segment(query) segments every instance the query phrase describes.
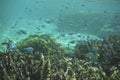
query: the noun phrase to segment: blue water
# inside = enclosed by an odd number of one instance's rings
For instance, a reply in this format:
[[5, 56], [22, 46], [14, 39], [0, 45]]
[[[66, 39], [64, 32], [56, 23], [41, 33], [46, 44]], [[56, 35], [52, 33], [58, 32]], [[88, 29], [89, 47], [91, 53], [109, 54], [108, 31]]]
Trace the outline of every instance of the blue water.
[[[2, 19], [9, 20], [7, 21], [16, 19], [20, 16], [21, 16], [25, 18], [34, 19], [39, 19], [40, 17], [51, 18], [56, 18], [61, 14], [77, 13], [78, 12], [84, 11], [89, 12], [87, 11], [101, 13], [104, 11], [107, 11], [111, 13], [119, 13], [120, 11], [119, 7], [120, 1], [118, 0], [101, 0], [103, 1], [97, 0], [33, 0], [35, 1], [31, 0], [11, 0], [9, 1], [1, 0], [0, 5], [1, 3], [0, 7], [1, 11], [1, 16], [0, 16], [2, 21], [4, 20]], [[29, 9], [28, 11], [25, 9]]]
[[8, 1], [4, 0], [0, 0], [0, 38], [1, 36], [0, 41], [8, 39], [20, 40], [20, 39], [25, 37], [31, 34], [38, 33], [47, 33], [47, 32], [51, 34], [51, 33], [55, 34], [60, 33], [70, 33], [68, 32], [77, 33], [83, 33], [83, 34], [99, 36], [103, 35], [107, 33], [108, 34], [112, 32], [119, 32], [120, 30], [118, 26], [120, 26], [120, 4], [119, 6], [120, 2], [119, 0], [10, 0]]

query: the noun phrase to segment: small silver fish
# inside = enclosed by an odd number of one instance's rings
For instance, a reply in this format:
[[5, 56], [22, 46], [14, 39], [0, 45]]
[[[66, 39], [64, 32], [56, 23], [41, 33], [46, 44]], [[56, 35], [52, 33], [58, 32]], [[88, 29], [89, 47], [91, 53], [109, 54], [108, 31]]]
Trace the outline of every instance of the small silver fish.
[[24, 49], [24, 50], [29, 51], [34, 51], [34, 48], [32, 47], [27, 47], [25, 48]]

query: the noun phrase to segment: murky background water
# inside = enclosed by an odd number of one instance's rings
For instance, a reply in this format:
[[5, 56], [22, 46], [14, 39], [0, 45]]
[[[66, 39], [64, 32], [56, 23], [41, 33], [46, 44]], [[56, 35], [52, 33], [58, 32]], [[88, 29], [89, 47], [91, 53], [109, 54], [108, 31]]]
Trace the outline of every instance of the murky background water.
[[[35, 33], [44, 33], [48, 32], [52, 33], [59, 32], [61, 33], [66, 32], [81, 33], [100, 36], [105, 34], [100, 34], [108, 32], [106, 33], [108, 34], [115, 31], [115, 32], [119, 32], [120, 30], [120, 4], [119, 6], [120, 2], [119, 0], [101, 0], [103, 1], [97, 0], [18, 0], [11, 0], [7, 1], [5, 0], [1, 0], [0, 3], [0, 34], [1, 40], [7, 39], [7, 37], [14, 39], [17, 39], [22, 38], [25, 36]], [[47, 26], [45, 29], [41, 29], [41, 24], [43, 28], [45, 24]], [[25, 34], [26, 35], [21, 35], [21, 34]]]

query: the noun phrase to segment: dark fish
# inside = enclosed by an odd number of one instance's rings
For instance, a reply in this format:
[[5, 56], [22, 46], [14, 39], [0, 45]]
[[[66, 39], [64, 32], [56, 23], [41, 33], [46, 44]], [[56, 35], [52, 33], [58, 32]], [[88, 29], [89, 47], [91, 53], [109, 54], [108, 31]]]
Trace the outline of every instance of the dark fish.
[[70, 8], [66, 5], [66, 6], [63, 7], [66, 9]]
[[44, 3], [44, 0], [41, 0], [43, 1], [39, 1], [42, 3]]
[[32, 12], [32, 9], [28, 9], [29, 12]]
[[27, 34], [27, 31], [25, 30], [21, 30], [17, 31], [17, 34], [21, 35], [22, 34]]
[[82, 4], [80, 5], [83, 7], [86, 5]]
[[44, 22], [49, 23], [49, 24], [55, 22], [52, 20], [46, 19], [48, 20], [44, 20]]
[[53, 43], [52, 46], [55, 47], [59, 47], [63, 45], [59, 43], [58, 43]]
[[25, 9], [27, 10], [29, 8], [26, 7]]
[[23, 17], [19, 17], [19, 19], [23, 19]]
[[45, 25], [41, 25], [42, 28], [45, 28]]
[[67, 36], [63, 33], [61, 34], [59, 35], [63, 37]]
[[11, 26], [12, 29], [16, 28], [14, 27], [16, 26]]
[[77, 40], [72, 40], [68, 43], [74, 44], [76, 41]]
[[66, 34], [71, 35], [75, 34], [73, 33], [75, 32], [69, 32]]
[[78, 37], [81, 37], [83, 35], [78, 35]]
[[108, 13], [108, 11], [103, 11], [103, 13]]
[[46, 40], [50, 39], [50, 35], [49, 34], [47, 35], [40, 35], [42, 36], [38, 37]]
[[40, 30], [40, 27], [36, 27], [37, 30]]

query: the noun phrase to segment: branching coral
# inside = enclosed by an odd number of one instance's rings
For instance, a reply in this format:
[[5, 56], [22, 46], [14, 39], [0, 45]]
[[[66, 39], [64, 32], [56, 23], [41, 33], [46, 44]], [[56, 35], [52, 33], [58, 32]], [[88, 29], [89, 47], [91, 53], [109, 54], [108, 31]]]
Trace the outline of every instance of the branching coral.
[[[85, 77], [91, 77], [91, 76], [95, 79], [99, 78], [101, 77], [98, 77], [101, 76], [99, 72], [101, 71], [96, 67], [92, 67], [92, 66], [91, 62], [87, 62], [83, 60], [83, 62], [81, 59], [81, 61], [76, 58], [74, 58], [66, 57], [62, 55], [58, 57], [58, 55], [54, 54], [49, 56], [39, 52], [35, 52], [31, 53], [31, 52], [24, 53], [20, 53], [13, 51], [10, 52], [1, 52], [0, 60], [1, 64], [0, 67], [1, 79], [6, 80], [39, 80], [55, 80], [57, 79], [64, 80], [62, 79], [67, 80], [84, 80], [86, 78], [88, 80], [90, 80]], [[91, 74], [92, 72], [92, 76]]]
[[[116, 36], [110, 36], [107, 38], [105, 38], [101, 41], [96, 40], [94, 41], [85, 42], [85, 47], [83, 42], [82, 45], [80, 43], [76, 45], [76, 50], [78, 49], [82, 49], [74, 52], [76, 53], [72, 55], [75, 55], [71, 57], [63, 54], [64, 55], [59, 55], [59, 53], [62, 54], [62, 52], [57, 51], [52, 54], [49, 54], [47, 55], [40, 50], [39, 52], [39, 49], [34, 51], [20, 51], [19, 47], [18, 50], [9, 50], [1, 51], [0, 54], [0, 80], [119, 80], [120, 78], [120, 65], [119, 61], [117, 62], [114, 61], [116, 61], [120, 59], [119, 50], [120, 49], [119, 46], [120, 39], [119, 35], [114, 35]], [[85, 55], [88, 54], [85, 52], [89, 51], [90, 51], [94, 53], [98, 53], [99, 55], [96, 62], [92, 61], [92, 58], [94, 57], [88, 58], [90, 57]], [[76, 56], [81, 54], [83, 53], [84, 54], [84, 58], [80, 58], [83, 56]], [[116, 63], [111, 64], [111, 62], [115, 62]], [[39, 46], [38, 47], [34, 49], [36, 49], [40, 46], [38, 45], [35, 46]], [[84, 46], [84, 48], [81, 48], [81, 46]], [[56, 48], [52, 48], [50, 49], [54, 49]], [[50, 47], [48, 46], [47, 46], [48, 48]], [[34, 47], [35, 45], [34, 46], [31, 47]], [[97, 46], [97, 50], [96, 48]]]
[[[113, 75], [114, 74], [114, 70], [112, 73], [111, 68], [113, 67], [117, 67], [118, 73], [120, 73], [120, 65], [119, 67], [120, 61], [120, 35], [118, 34], [114, 35], [111, 35], [103, 38], [103, 40], [95, 40], [87, 41], [81, 45], [81, 43], [78, 43], [75, 48], [76, 50], [75, 49], [75, 54], [73, 54], [77, 57], [75, 58], [87, 60], [92, 60], [93, 63], [96, 63], [100, 65], [100, 67], [101, 65], [104, 71], [105, 71], [107, 76], [109, 77]], [[89, 54], [87, 53], [91, 53], [88, 57], [87, 55]], [[95, 61], [93, 61], [93, 59], [98, 59]], [[92, 56], [96, 56], [96, 58], [94, 57]]]

